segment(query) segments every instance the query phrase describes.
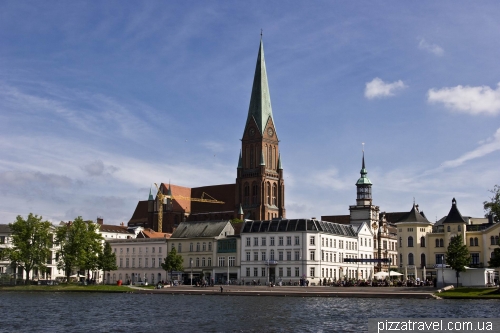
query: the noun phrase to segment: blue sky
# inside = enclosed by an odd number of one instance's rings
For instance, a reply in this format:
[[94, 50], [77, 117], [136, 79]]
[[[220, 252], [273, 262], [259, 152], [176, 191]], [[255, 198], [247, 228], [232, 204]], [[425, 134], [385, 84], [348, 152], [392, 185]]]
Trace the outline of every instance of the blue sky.
[[234, 182], [242, 134], [247, 115], [261, 27], [272, 103], [285, 176], [287, 218], [348, 214], [348, 206], [355, 204], [355, 185], [361, 166], [361, 148], [364, 141], [367, 170], [373, 184], [373, 201], [383, 211], [410, 211], [414, 198], [431, 222], [447, 214], [454, 196], [463, 215], [483, 216], [482, 202], [490, 197], [489, 189], [499, 182], [500, 130], [500, 4], [487, 0], [478, 5], [463, 1], [377, 1], [314, 1], [250, 1], [126, 1], [85, 2], [81, 1], [4, 1], [0, 3], [0, 223], [14, 222], [15, 216], [33, 212], [55, 222], [81, 216], [90, 220], [102, 215], [106, 223], [128, 222], [138, 201], [146, 199], [152, 182], [168, 182], [193, 187]]

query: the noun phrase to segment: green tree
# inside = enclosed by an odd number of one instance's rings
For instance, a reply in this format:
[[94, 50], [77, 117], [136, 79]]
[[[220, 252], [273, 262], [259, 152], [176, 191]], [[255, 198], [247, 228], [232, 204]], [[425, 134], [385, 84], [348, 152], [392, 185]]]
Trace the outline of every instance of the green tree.
[[161, 265], [163, 269], [167, 272], [167, 277], [168, 275], [169, 270], [171, 274], [171, 279], [172, 277], [173, 271], [183, 271], [183, 259], [181, 255], [176, 252], [175, 246], [166, 257]]
[[46, 268], [47, 260], [51, 257], [51, 253], [50, 249], [52, 245], [51, 224], [47, 221], [42, 221], [42, 217], [31, 213], [24, 219], [18, 214], [15, 222], [8, 225], [12, 233], [12, 248], [6, 249], [4, 255], [11, 263], [12, 267], [22, 267], [26, 273], [26, 283], [29, 283], [31, 271], [36, 267], [42, 273]]
[[457, 288], [458, 286], [458, 281], [459, 273], [465, 271], [465, 266], [470, 263], [470, 254], [466, 246], [463, 242], [462, 237], [463, 236], [459, 235], [451, 238], [450, 243], [445, 254], [446, 262], [456, 273], [457, 279]]
[[500, 248], [495, 248], [492, 256], [490, 261], [488, 262], [489, 266], [490, 267], [494, 268], [495, 267], [500, 267]]
[[112, 271], [117, 269], [118, 268], [116, 262], [116, 254], [112, 252], [112, 248], [108, 242], [105, 242], [104, 248], [102, 252], [100, 253], [99, 258], [99, 263], [98, 268], [102, 270], [103, 270], [104, 280], [104, 284], [106, 280], [106, 271]]
[[489, 199], [492, 201], [487, 201], [483, 202], [486, 215], [492, 214], [494, 219], [496, 222], [500, 222], [500, 187], [499, 185], [495, 185], [493, 189], [489, 191], [494, 195]]
[[80, 215], [73, 221], [59, 227], [56, 233], [56, 241], [60, 247], [57, 253], [57, 267], [65, 272], [66, 277], [68, 282], [70, 277], [72, 270], [76, 268], [88, 270], [96, 269], [98, 266], [98, 260], [99, 254], [102, 250], [102, 236], [97, 231], [98, 226], [88, 221], [84, 221]]

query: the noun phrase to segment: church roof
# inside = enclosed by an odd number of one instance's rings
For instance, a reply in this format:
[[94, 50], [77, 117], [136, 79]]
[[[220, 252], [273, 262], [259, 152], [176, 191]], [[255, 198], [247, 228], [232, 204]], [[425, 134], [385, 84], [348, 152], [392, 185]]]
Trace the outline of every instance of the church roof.
[[443, 223], [466, 223], [465, 219], [463, 217], [457, 207], [455, 198], [453, 198], [452, 201], [452, 206], [447, 216], [444, 220]]
[[430, 224], [431, 222], [427, 220], [427, 219], [423, 214], [419, 212], [418, 207], [414, 203], [412, 208], [410, 212], [400, 218], [396, 223], [411, 222], [427, 223]]
[[247, 120], [247, 126], [254, 119], [261, 134], [263, 134], [269, 118], [273, 119], [269, 89], [266, 69], [264, 55], [263, 43], [261, 39], [255, 72]]

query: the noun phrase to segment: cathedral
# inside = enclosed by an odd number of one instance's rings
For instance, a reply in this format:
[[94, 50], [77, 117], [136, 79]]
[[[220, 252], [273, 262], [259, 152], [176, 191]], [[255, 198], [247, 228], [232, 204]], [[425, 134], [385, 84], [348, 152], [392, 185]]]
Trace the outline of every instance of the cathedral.
[[133, 214], [128, 223], [129, 227], [139, 226], [161, 232], [171, 233], [182, 221], [228, 220], [233, 218], [263, 220], [281, 217], [286, 218], [284, 195], [285, 188], [278, 136], [272, 111], [264, 54], [263, 42], [261, 38], [257, 59], [248, 112], [241, 140], [242, 144], [238, 160], [236, 180], [234, 184], [227, 184], [206, 186], [191, 188], [172, 184], [160, 183], [155, 196], [150, 192], [148, 200], [139, 201]]

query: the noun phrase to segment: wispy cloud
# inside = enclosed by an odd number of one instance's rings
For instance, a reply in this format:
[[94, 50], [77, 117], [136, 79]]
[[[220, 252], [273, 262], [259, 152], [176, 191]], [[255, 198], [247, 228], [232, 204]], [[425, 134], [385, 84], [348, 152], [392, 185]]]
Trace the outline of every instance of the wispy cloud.
[[396, 92], [408, 87], [400, 80], [396, 81], [392, 83], [387, 83], [380, 79], [381, 78], [376, 77], [371, 81], [366, 83], [365, 92], [365, 97], [369, 99], [384, 97], [393, 96]]
[[430, 89], [428, 92], [428, 102], [433, 103], [442, 103], [446, 107], [451, 110], [475, 115], [480, 114], [496, 115], [500, 113], [500, 82], [495, 91], [488, 86], [484, 86], [472, 87], [459, 85], [455, 87], [446, 87], [439, 89]]
[[109, 175], [119, 170], [120, 169], [116, 167], [111, 165], [104, 165], [103, 161], [101, 160], [96, 160], [92, 162], [81, 167], [89, 176], [99, 176], [107, 174]]
[[347, 179], [344, 177], [340, 176], [338, 169], [334, 168], [329, 168], [331, 169], [315, 171], [313, 172], [315, 173], [306, 178], [310, 181], [307, 181], [317, 186], [327, 188], [331, 188], [337, 190], [344, 190], [352, 187], [352, 179]]
[[441, 56], [444, 54], [444, 50], [439, 45], [430, 43], [428, 42], [423, 38], [421, 38], [419, 42], [418, 47], [420, 49], [428, 52], [433, 54], [437, 56]]

